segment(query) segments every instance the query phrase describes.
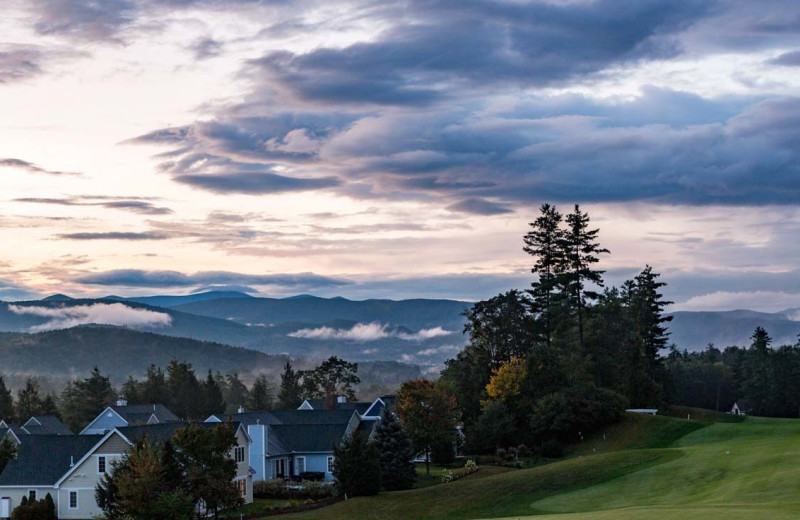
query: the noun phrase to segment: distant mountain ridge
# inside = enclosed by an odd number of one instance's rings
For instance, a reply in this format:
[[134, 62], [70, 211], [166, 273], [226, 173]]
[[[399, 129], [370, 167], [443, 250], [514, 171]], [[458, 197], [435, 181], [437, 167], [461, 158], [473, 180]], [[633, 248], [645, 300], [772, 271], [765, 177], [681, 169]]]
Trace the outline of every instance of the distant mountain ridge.
[[729, 346], [748, 346], [751, 342], [750, 338], [756, 328], [760, 326], [766, 329], [772, 338], [774, 346], [797, 343], [800, 330], [800, 321], [794, 320], [800, 313], [799, 309], [788, 309], [774, 313], [767, 313], [748, 310], [716, 311], [682, 311], [671, 313], [673, 320], [669, 325], [671, 334], [670, 341], [676, 344], [679, 349], [693, 351], [704, 350], [710, 342], [720, 349]]

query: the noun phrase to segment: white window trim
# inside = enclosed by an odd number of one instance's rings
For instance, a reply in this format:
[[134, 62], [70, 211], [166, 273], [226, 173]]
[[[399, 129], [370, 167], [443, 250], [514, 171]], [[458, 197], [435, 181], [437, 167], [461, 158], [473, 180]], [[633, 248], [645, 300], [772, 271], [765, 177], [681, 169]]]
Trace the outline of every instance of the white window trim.
[[[97, 465], [96, 463], [97, 470], [97, 474], [100, 475], [104, 475], [107, 473], [108, 469], [108, 465], [109, 461], [107, 456], [105, 455], [98, 455], [97, 458]], [[101, 458], [103, 461], [104, 471], [100, 471], [100, 462]]]
[[[302, 473], [307, 471], [307, 458], [304, 456], [298, 456], [294, 458], [296, 462], [295, 467], [296, 476], [298, 476]], [[298, 467], [299, 466], [298, 462], [302, 459], [303, 463], [303, 471], [301, 472]]]
[[326, 472], [328, 473], [332, 473], [335, 459], [333, 456], [327, 456], [326, 463], [327, 461]]
[[[68, 490], [67, 501], [67, 506], [68, 510], [78, 510], [80, 507], [80, 496], [78, 490]], [[71, 497], [74, 492], [75, 496], [75, 507], [72, 506], [71, 501]]]

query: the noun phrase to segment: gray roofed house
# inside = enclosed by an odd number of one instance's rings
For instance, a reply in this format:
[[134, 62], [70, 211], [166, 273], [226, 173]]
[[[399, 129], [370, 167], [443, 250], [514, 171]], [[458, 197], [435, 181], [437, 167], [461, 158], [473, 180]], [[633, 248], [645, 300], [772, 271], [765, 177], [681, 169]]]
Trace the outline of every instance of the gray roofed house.
[[41, 415], [37, 416], [33, 416], [22, 425], [22, 429], [31, 435], [73, 435], [73, 432], [54, 415]]
[[80, 434], [84, 435], [102, 434], [116, 427], [120, 427], [151, 424], [157, 424], [180, 421], [178, 417], [165, 406], [161, 404], [129, 405], [121, 399], [115, 406], [109, 406], [90, 423]]
[[20, 445], [17, 457], [9, 462], [0, 476], [0, 486], [28, 486], [33, 487], [52, 486], [76, 463], [101, 440], [101, 436], [51, 435], [35, 435], [28, 438]]
[[311, 410], [324, 410], [328, 409], [343, 410], [352, 410], [357, 411], [361, 416], [372, 406], [373, 402], [348, 402], [342, 395], [336, 399], [334, 408], [327, 407], [324, 399], [306, 399], [297, 409], [306, 411]]
[[270, 427], [268, 453], [280, 454], [301, 453], [332, 453], [334, 446], [341, 442], [347, 432], [348, 424], [305, 424], [301, 425], [293, 424], [291, 425], [274, 425]]

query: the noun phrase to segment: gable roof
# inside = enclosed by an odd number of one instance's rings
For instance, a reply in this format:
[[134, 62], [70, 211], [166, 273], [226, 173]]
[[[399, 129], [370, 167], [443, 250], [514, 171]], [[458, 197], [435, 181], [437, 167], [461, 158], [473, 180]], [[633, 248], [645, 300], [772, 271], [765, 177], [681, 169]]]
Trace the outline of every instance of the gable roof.
[[0, 486], [49, 486], [53, 485], [97, 444], [102, 436], [90, 435], [83, 436], [69, 435], [33, 435], [26, 438], [25, 442], [20, 445], [17, 457], [10, 461], [0, 476]]
[[158, 423], [178, 421], [182, 420], [165, 406], [161, 404], [146, 404], [144, 405], [135, 405], [113, 406], [109, 407], [131, 426], [142, 424], [149, 424], [151, 417], [155, 416]]
[[37, 416], [32, 416], [21, 428], [30, 435], [71, 435], [74, 433], [54, 415], [41, 415]]
[[[146, 437], [153, 442], [164, 442], [172, 439], [178, 430], [190, 426], [191, 423], [183, 421], [172, 422], [157, 424], [130, 426], [113, 429], [120, 434], [127, 440], [133, 444]], [[220, 423], [195, 423], [199, 426], [205, 428], [212, 428], [220, 425]], [[236, 422], [230, 422], [235, 433], [240, 427], [240, 423]]]
[[[373, 402], [347, 402], [343, 403], [337, 402], [336, 405], [335, 410], [353, 410], [357, 411], [362, 415], [372, 406]], [[312, 410], [331, 410], [325, 406], [325, 399], [306, 399], [297, 410], [309, 411]]]
[[341, 442], [347, 431], [347, 424], [285, 424], [271, 426], [268, 438], [268, 453], [272, 456], [288, 453], [294, 453], [333, 452], [333, 446]]

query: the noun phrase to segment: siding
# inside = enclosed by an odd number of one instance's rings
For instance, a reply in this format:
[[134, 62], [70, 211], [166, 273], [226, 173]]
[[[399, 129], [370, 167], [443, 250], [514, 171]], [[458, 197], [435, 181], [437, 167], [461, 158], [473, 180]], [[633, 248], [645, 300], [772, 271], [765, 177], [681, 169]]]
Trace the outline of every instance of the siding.
[[104, 434], [115, 427], [120, 427], [127, 426], [127, 423], [123, 420], [114, 412], [109, 409], [107, 409], [99, 416], [81, 433], [85, 435], [96, 434]]
[[37, 500], [45, 497], [47, 493], [50, 493], [54, 501], [57, 501], [57, 492], [52, 486], [50, 487], [42, 487], [6, 488], [0, 489], [0, 498], [11, 498], [11, 512], [15, 508], [20, 505], [23, 496], [27, 497], [30, 489], [36, 490], [37, 494]]

